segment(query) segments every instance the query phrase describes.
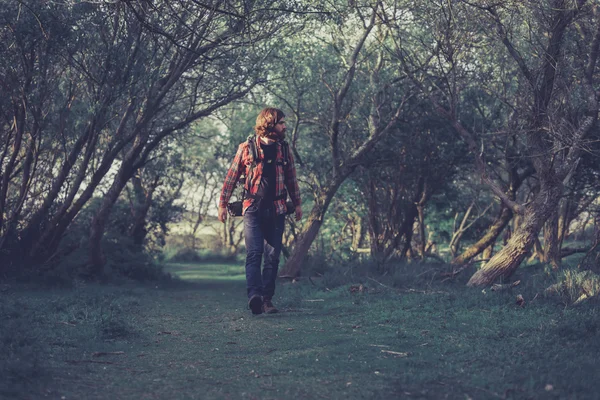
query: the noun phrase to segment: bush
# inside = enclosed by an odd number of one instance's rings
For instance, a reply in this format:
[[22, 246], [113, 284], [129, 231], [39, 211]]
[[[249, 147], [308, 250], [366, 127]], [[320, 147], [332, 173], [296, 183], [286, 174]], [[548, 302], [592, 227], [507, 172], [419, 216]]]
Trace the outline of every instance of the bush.
[[[106, 232], [102, 239], [102, 248], [106, 259], [105, 272], [108, 277], [121, 277], [141, 281], [153, 281], [170, 279], [170, 275], [164, 272], [161, 265], [157, 263], [154, 252], [157, 244], [142, 246], [135, 244], [129, 233], [130, 217], [128, 207], [123, 201], [119, 201], [115, 206], [106, 227]], [[88, 241], [90, 229], [90, 222], [100, 204], [99, 199], [94, 199], [80, 214], [69, 229], [59, 248], [58, 254], [63, 256], [54, 264], [41, 268], [45, 282], [54, 284], [69, 285], [76, 279], [86, 273], [88, 258]]]

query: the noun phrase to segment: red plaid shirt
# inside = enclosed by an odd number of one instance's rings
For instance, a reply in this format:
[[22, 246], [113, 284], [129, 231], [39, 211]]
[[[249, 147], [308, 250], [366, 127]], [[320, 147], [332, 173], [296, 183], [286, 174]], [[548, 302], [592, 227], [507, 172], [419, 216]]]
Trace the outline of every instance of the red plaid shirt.
[[[247, 177], [245, 187], [253, 195], [257, 193], [261, 179], [264, 164], [260, 161], [265, 157], [260, 145], [260, 138], [256, 137], [256, 147], [258, 158], [252, 174], [252, 182], [248, 182], [248, 174], [252, 165], [252, 155], [249, 150], [247, 141], [240, 144], [232, 163], [228, 171], [221, 193], [219, 204], [220, 207], [226, 207], [240, 177], [243, 174]], [[291, 200], [296, 207], [301, 205], [300, 193], [296, 177], [296, 172], [292, 152], [288, 150], [288, 160], [286, 164], [282, 165], [283, 158], [282, 143], [277, 141], [275, 198], [282, 197], [286, 188]], [[277, 216], [286, 213], [285, 197], [274, 201], [275, 208]], [[245, 197], [243, 205], [243, 214], [255, 199]]]

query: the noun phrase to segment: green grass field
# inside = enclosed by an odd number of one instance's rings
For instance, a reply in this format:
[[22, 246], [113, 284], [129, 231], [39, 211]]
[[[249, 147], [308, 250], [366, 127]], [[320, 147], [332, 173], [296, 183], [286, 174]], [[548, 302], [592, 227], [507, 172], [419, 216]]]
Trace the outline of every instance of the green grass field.
[[[0, 398], [15, 399], [407, 399], [596, 399], [600, 390], [600, 368], [596, 363], [600, 349], [600, 323], [598, 307], [590, 303], [568, 308], [555, 299], [544, 297], [533, 283], [502, 293], [465, 288], [462, 282], [431, 283], [394, 289], [367, 279], [363, 291], [354, 291], [349, 284], [326, 290], [323, 282], [279, 283], [276, 300], [280, 314], [253, 316], [246, 309], [244, 271], [240, 266], [176, 264], [168, 269], [183, 280], [164, 284], [107, 286], [79, 284], [75, 288], [48, 290], [19, 285], [2, 285], [0, 294]], [[514, 304], [517, 292], [526, 298], [525, 308]]]

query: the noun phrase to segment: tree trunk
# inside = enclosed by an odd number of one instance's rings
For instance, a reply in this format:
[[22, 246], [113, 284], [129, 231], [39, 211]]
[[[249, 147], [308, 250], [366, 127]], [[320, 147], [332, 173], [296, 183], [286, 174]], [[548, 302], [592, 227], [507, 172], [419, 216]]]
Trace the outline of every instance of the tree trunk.
[[487, 247], [486, 247], [482, 254], [482, 258], [485, 260], [487, 260], [491, 259], [493, 254], [494, 248], [494, 243], [492, 243]]
[[385, 257], [383, 253], [387, 239], [386, 230], [378, 220], [378, 213], [379, 213], [377, 201], [376, 186], [374, 181], [369, 175], [368, 190], [368, 231], [370, 242], [370, 255], [377, 265], [382, 264]]
[[543, 248], [540, 242], [538, 237], [537, 236], [534, 240], [533, 250], [528, 262], [533, 262], [537, 259], [540, 262], [545, 262], [545, 257]]
[[409, 259], [411, 251], [412, 245], [413, 228], [415, 221], [418, 216], [418, 211], [416, 205], [413, 203], [408, 205], [405, 214], [405, 218], [403, 224], [399, 233], [399, 235], [404, 235], [405, 238], [404, 245], [401, 251], [401, 259]]
[[420, 238], [419, 247], [419, 252], [421, 260], [425, 260], [426, 249], [425, 226], [424, 205], [419, 204], [417, 205], [418, 221], [418, 229]]
[[230, 223], [229, 223], [227, 235], [228, 239], [227, 245], [228, 253], [231, 254], [235, 254], [236, 252], [236, 244], [235, 237], [236, 227], [234, 218], [230, 218]]
[[452, 260], [451, 265], [461, 265], [470, 262], [471, 260], [482, 252], [493, 243], [495, 243], [497, 238], [508, 224], [513, 216], [512, 211], [502, 204], [502, 209], [500, 214], [488, 229], [484, 236], [468, 248], [461, 254]]
[[279, 276], [295, 277], [299, 275], [303, 262], [312, 244], [319, 232], [323, 219], [324, 213], [319, 209], [313, 209], [308, 219], [307, 226], [304, 230], [300, 238], [296, 243], [292, 252]]
[[[133, 164], [134, 157], [126, 157], [121, 166], [110, 188], [104, 197], [103, 201], [98, 211], [92, 220], [90, 231], [88, 255], [89, 269], [87, 272], [90, 276], [97, 277], [102, 277], [104, 273], [105, 258], [102, 251], [102, 238], [105, 231], [105, 227], [113, 207], [118, 198], [128, 181], [134, 173]], [[133, 149], [128, 155], [137, 154]]]
[[350, 214], [351, 224], [352, 237], [351, 248], [355, 251], [362, 247], [363, 239], [364, 239], [363, 218], [356, 213]]
[[[76, 182], [69, 195], [66, 202], [59, 209], [47, 225], [46, 229], [40, 234], [35, 234], [40, 237], [29, 247], [28, 261], [35, 264], [45, 262], [57, 249], [63, 236], [69, 227], [71, 223], [88, 201], [93, 195], [97, 187], [110, 169], [115, 158], [124, 145], [118, 143], [111, 152], [104, 155], [101, 162], [89, 180], [87, 186], [71, 206], [71, 203], [74, 199], [77, 190], [73, 190], [84, 180], [87, 162], [83, 164], [77, 174]], [[39, 229], [39, 227], [30, 223], [24, 231], [28, 232], [31, 230]], [[88, 159], [88, 149], [84, 158]]]
[[450, 253], [454, 259], [459, 250], [462, 237], [466, 230], [465, 227], [469, 217], [476, 203], [473, 201], [468, 208], [464, 215], [458, 228], [456, 227], [456, 223], [459, 215], [458, 211], [455, 215], [453, 231], [451, 240], [449, 245]]
[[559, 217], [558, 212], [554, 212], [544, 225], [544, 262], [549, 263], [553, 270], [559, 270], [561, 258], [560, 254], [559, 237], [558, 239]]
[[577, 236], [577, 240], [582, 241], [586, 240], [585, 239], [585, 232], [588, 224], [592, 218], [593, 217], [589, 216], [583, 220], [581, 228], [579, 233]]
[[332, 200], [340, 185], [350, 173], [350, 170], [342, 176], [338, 176], [336, 180], [331, 184], [324, 187], [321, 191], [321, 195], [317, 198], [314, 206], [309, 215], [305, 228], [297, 241], [291, 254], [284, 266], [280, 272], [280, 276], [298, 276], [300, 272], [303, 262], [314, 240], [318, 234], [323, 221], [324, 216]]
[[556, 183], [548, 187], [540, 189], [540, 192], [532, 203], [525, 208], [524, 214], [521, 222], [506, 246], [505, 246], [487, 263], [478, 271], [473, 275], [467, 284], [469, 286], [483, 286], [492, 284], [496, 279], [501, 278], [506, 279], [517, 269], [533, 245], [536, 237], [546, 220], [556, 211], [562, 190], [562, 186]]
[[558, 234], [559, 249], [561, 249], [565, 239], [567, 239], [570, 234], [569, 229], [571, 222], [578, 216], [573, 210], [574, 207], [576, 207], [576, 203], [574, 204], [573, 198], [569, 198], [565, 199], [562, 199], [559, 206]]
[[146, 230], [148, 212], [151, 206], [154, 192], [159, 183], [159, 179], [157, 178], [153, 181], [147, 189], [144, 189], [141, 177], [135, 174], [131, 179], [133, 187], [132, 211], [133, 217], [133, 223], [129, 231], [129, 234], [132, 238], [136, 249], [141, 250], [144, 244], [147, 233], [147, 228]]

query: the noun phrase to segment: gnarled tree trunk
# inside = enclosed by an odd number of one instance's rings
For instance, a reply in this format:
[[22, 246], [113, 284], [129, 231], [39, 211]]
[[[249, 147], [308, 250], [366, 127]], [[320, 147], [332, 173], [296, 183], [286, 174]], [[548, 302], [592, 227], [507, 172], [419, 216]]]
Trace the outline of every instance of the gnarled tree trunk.
[[559, 221], [558, 210], [556, 210], [549, 218], [544, 227], [544, 262], [549, 263], [553, 270], [558, 270], [561, 261], [560, 252], [560, 244], [558, 234]]
[[[157, 177], [152, 181], [146, 189], [143, 187], [142, 178], [138, 175], [134, 174], [131, 179], [131, 181], [133, 188], [131, 212], [133, 216], [133, 223], [129, 230], [129, 234], [132, 238], [134, 244], [138, 250], [141, 250], [144, 244], [147, 233], [147, 217], [152, 203], [154, 191], [155, 191], [159, 184], [159, 178]], [[141, 174], [141, 169], [137, 171]]]
[[315, 204], [308, 217], [308, 220], [299, 238], [296, 242], [293, 250], [279, 274], [280, 276], [293, 277], [298, 276], [305, 258], [313, 242], [317, 236], [323, 222], [324, 216], [335, 194], [342, 183], [350, 172], [349, 170], [346, 176], [340, 177], [331, 184], [323, 188], [320, 195], [316, 200]]
[[89, 239], [89, 268], [87, 272], [90, 276], [101, 277], [104, 275], [104, 268], [105, 258], [103, 254], [101, 244], [107, 222], [113, 207], [123, 189], [135, 171], [133, 167], [134, 157], [138, 155], [134, 148], [132, 149], [122, 164], [110, 188], [104, 197], [101, 206], [92, 220]]
[[562, 186], [559, 182], [554, 184], [544, 187], [532, 203], [525, 207], [523, 218], [521, 223], [508, 242], [494, 257], [472, 276], [467, 285], [470, 286], [477, 286], [488, 285], [500, 278], [508, 278], [516, 270], [533, 246], [535, 239], [543, 225], [555, 211], [559, 201], [562, 190]]

